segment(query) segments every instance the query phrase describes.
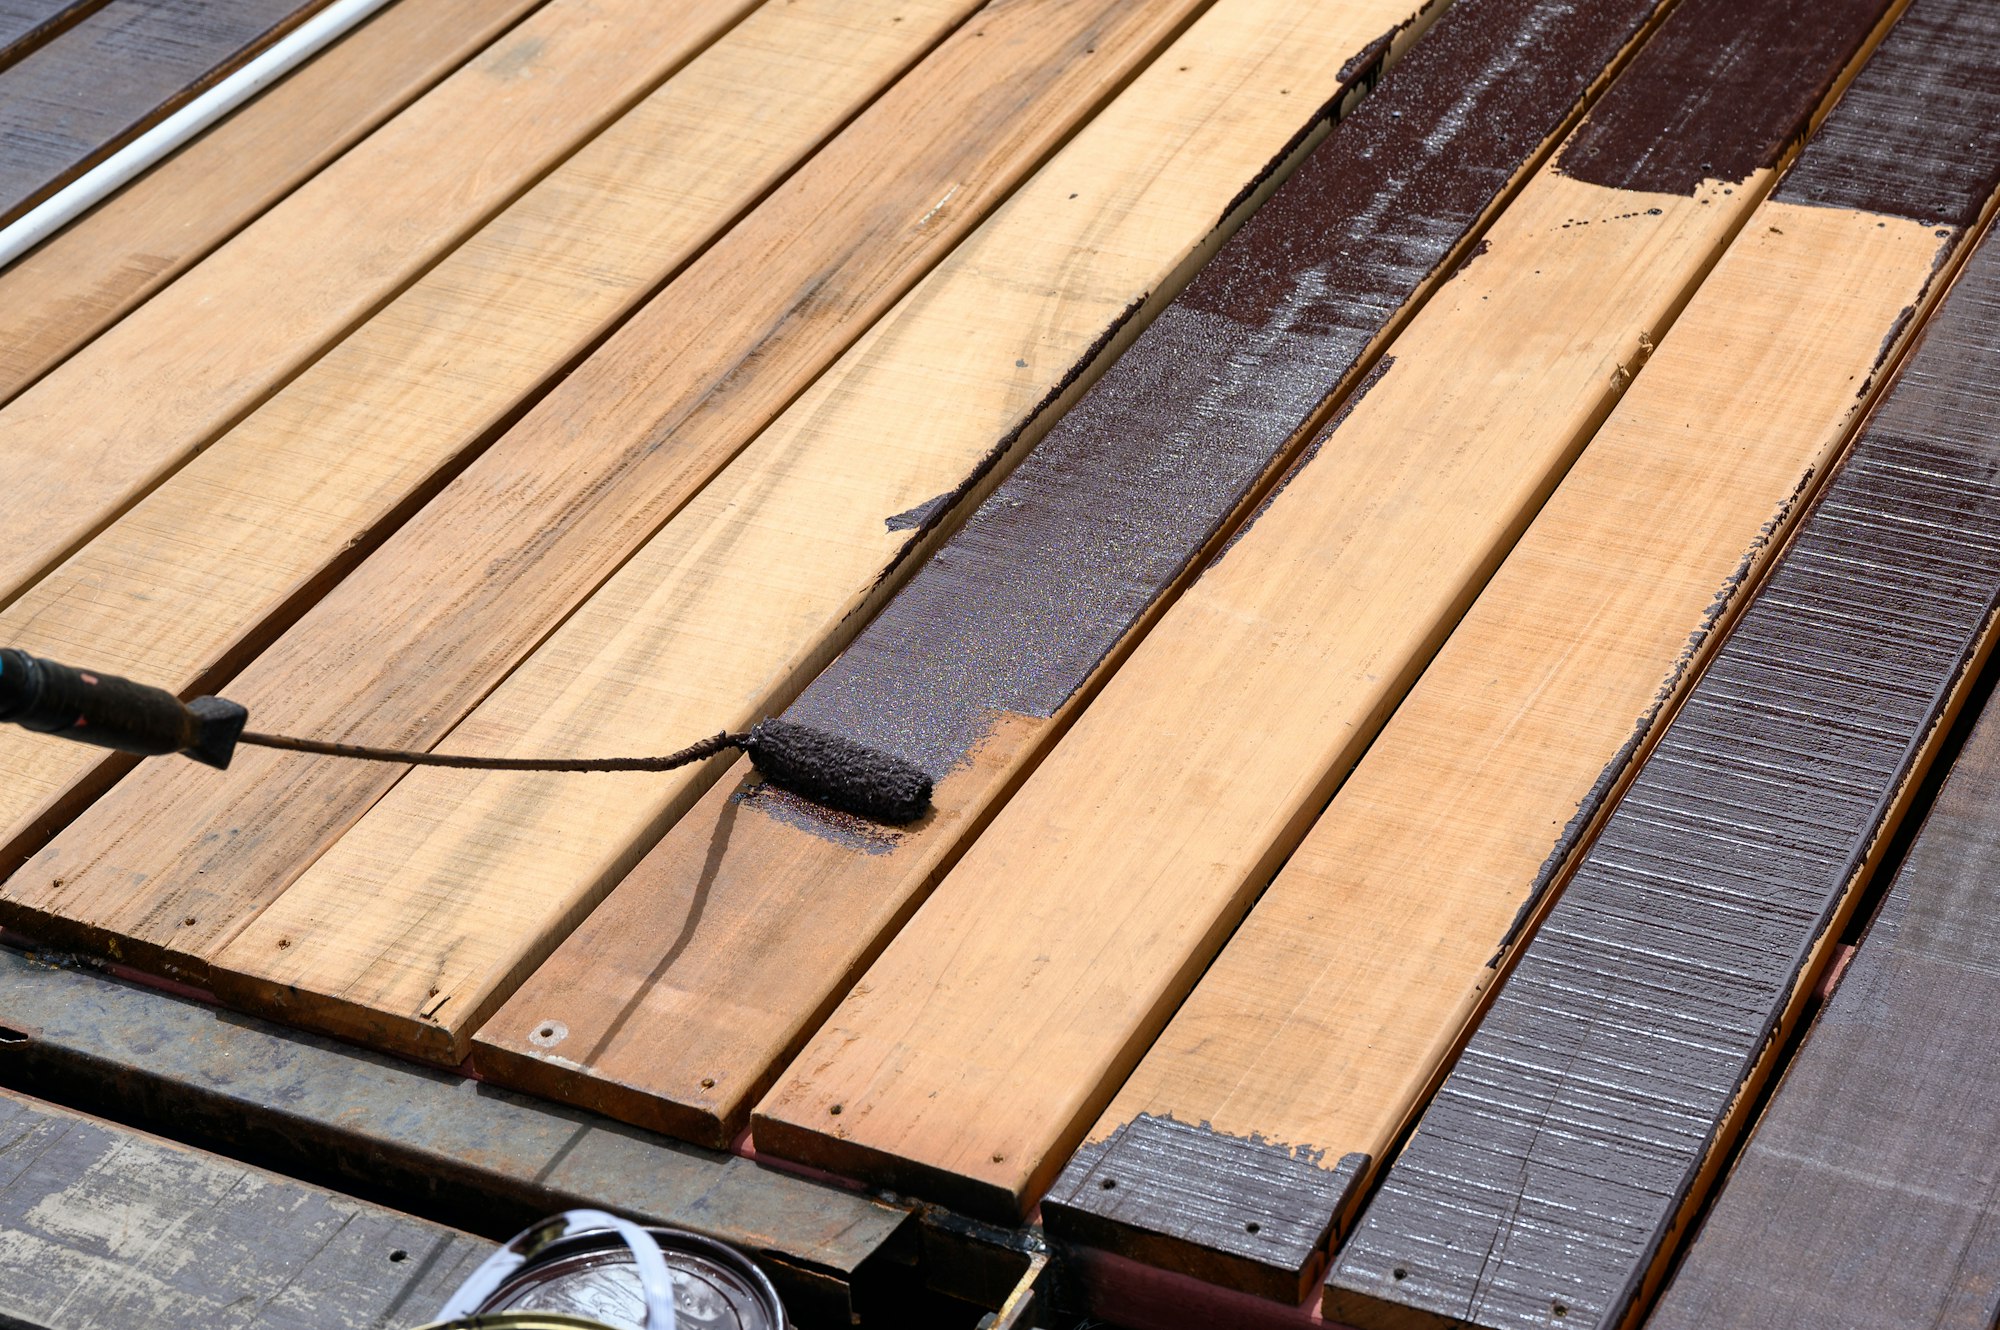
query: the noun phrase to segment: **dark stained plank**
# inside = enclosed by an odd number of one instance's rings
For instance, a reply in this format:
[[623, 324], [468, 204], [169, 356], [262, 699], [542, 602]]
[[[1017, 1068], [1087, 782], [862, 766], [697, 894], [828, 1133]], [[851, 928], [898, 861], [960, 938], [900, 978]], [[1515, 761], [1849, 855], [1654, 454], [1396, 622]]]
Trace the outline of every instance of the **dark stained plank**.
[[1975, 252], [1883, 404], [1809, 513], [1798, 535], [1670, 726], [1520, 960], [1338, 1257], [1327, 1288], [1326, 1314], [1364, 1328], [1434, 1325], [1597, 1327], [1627, 1324], [1646, 1304], [1781, 1043], [1970, 677], [1988, 652], [2000, 581], [2000, 248]]
[[1649, 1330], [1700, 1330], [1733, 1323], [1775, 1330], [1844, 1330], [1904, 1324], [1943, 1330], [1987, 1330], [2000, 1321], [2000, 1061], [2000, 936], [2000, 707], [1989, 703], [1957, 760], [1869, 931], [1765, 1111], [1649, 1322]]
[[0, 0], [0, 69], [4, 69], [43, 45], [101, 6], [105, 0]]
[[0, 1092], [0, 1324], [56, 1330], [392, 1330], [427, 1321], [491, 1249], [484, 1240], [10, 1093]]
[[[840, 819], [756, 782], [746, 763], [717, 785], [479, 1034], [480, 1067], [509, 1081], [698, 1139], [729, 1139], [782, 1065], [1088, 697], [1090, 680], [1116, 661], [1262, 480], [1287, 460], [1556, 141], [1660, 11], [1654, 0], [1458, 0], [1147, 328], [826, 672], [812, 682], [786, 715], [900, 754], [939, 778], [936, 816], [892, 835], [858, 835]], [[695, 945], [668, 949], [652, 920], [683, 917], [691, 898], [705, 902]], [[535, 1035], [553, 1018], [570, 1030], [558, 1049]], [[799, 912], [790, 903], [808, 891], [818, 908]], [[848, 921], [841, 931], [820, 926], [823, 913]]]
[[325, 4], [324, 0], [115, 0], [0, 74], [0, 225], [17, 217], [254, 56]]
[[487, 1233], [504, 1234], [573, 1204], [601, 1206], [730, 1242], [756, 1256], [794, 1309], [841, 1300], [831, 1319], [844, 1324], [848, 1287], [905, 1227], [908, 1213], [854, 1194], [759, 1168], [743, 1159], [685, 1145], [328, 1039], [283, 1029], [83, 969], [45, 964], [0, 946], [0, 1084], [377, 1200], [385, 1198]]

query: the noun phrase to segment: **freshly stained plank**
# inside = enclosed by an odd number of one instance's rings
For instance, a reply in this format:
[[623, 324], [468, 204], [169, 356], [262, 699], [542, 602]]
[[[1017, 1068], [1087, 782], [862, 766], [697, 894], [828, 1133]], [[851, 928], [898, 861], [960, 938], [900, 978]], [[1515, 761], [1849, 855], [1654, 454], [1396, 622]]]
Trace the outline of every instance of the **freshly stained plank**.
[[[719, 726], [745, 727], [830, 653], [829, 639], [879, 588], [911, 533], [885, 518], [948, 491], [1100, 357], [1148, 293], [1176, 287], [1212, 247], [1218, 221], [1268, 172], [1319, 106], [1340, 94], [1342, 60], [1409, 14], [1406, 0], [1222, 0], [684, 510], [450, 735], [459, 751], [670, 749]], [[233, 1001], [458, 1062], [474, 1029], [727, 764], [660, 777], [585, 780], [422, 771], [410, 774], [214, 960], [212, 982]], [[374, 902], [357, 920], [353, 901]]]
[[[1094, 672], [1197, 556], [1262, 474], [1298, 440], [1579, 113], [1584, 99], [1657, 12], [1650, 0], [1618, 7], [1532, 0], [1459, 0], [1119, 359], [789, 713], [918, 760], [940, 780], [935, 817], [917, 827], [871, 836], [753, 783], [742, 766], [710, 792], [479, 1034], [475, 1056], [484, 1073], [704, 1141], [732, 1139], [771, 1079], [953, 857], [956, 847], [1061, 727]], [[1121, 475], [1160, 487], [1140, 540], [1102, 541], [1101, 514], [1128, 508]], [[898, 716], [923, 721], [923, 742], [883, 729]], [[1061, 596], [1061, 614], [1036, 609], [1035, 597]], [[1025, 623], [1035, 632], [1029, 651], [1012, 635]], [[688, 668], [650, 670], [653, 678], [686, 678]], [[1006, 595], [1020, 607], [987, 614]], [[725, 581], [714, 594], [747, 594]]]
[[1396, 339], [1387, 366], [1239, 540], [1203, 571], [835, 1011], [752, 1116], [759, 1150], [994, 1215], [1018, 1215], [1039, 1196], [1135, 1062], [1616, 399], [1631, 373], [1758, 199], [1852, 55], [1873, 35], [1884, 6], [1683, 0], [1547, 167], [1490, 227], [1485, 252], [1462, 268]]
[[0, 70], [25, 56], [102, 6], [105, 0], [0, 0]]
[[0, 271], [0, 308], [7, 310], [7, 336], [0, 341], [0, 404], [10, 398], [202, 257], [496, 37], [542, 0], [399, 0], [21, 260]]
[[478, 57], [349, 151], [203, 261], [0, 409], [0, 519], [12, 535], [0, 555], [0, 604], [5, 604], [266, 397], [751, 9], [754, 0], [693, 0], [664, 9], [652, 0], [551, 0]]
[[374, 1330], [429, 1318], [492, 1249], [487, 1241], [7, 1092], [0, 1092], [0, 1322], [43, 1330]]
[[[1191, 0], [1011, 0], [984, 8], [688, 268], [244, 672], [229, 688], [269, 728], [405, 746], [434, 744], [740, 449], [1178, 31], [1199, 6]], [[399, 779], [400, 768], [245, 752], [218, 780], [192, 780], [173, 763], [137, 770], [8, 883], [0, 910], [26, 930], [196, 973]]]
[[[356, 557], [351, 551], [393, 524], [563, 368], [590, 347], [976, 7], [973, 0], [809, 0], [759, 9], [557, 169], [377, 315], [0, 614], [0, 636], [61, 659], [81, 659], [190, 692], [249, 657]], [[0, 761], [10, 777], [0, 798], [0, 824], [13, 861], [131, 764], [92, 749], [18, 733], [0, 734]]]
[[1647, 1324], [1669, 1330], [1736, 1324], [1819, 1330], [1901, 1325], [1987, 1330], [2000, 1319], [2000, 1073], [1991, 1056], [2000, 1001], [2000, 948], [1992, 923], [2000, 913], [2000, 822], [2000, 709], [1989, 704], [1960, 754], [1869, 930], [1780, 1084]]
[[125, 982], [86, 967], [52, 965], [0, 946], [0, 1085], [219, 1153], [249, 1157], [270, 1168], [338, 1188], [401, 1198], [442, 1220], [501, 1236], [567, 1207], [594, 1205], [733, 1243], [758, 1260], [795, 1312], [831, 1301], [837, 1326], [847, 1324], [849, 1289], [872, 1279], [908, 1236], [911, 1215], [862, 1196], [608, 1123], [569, 1109], [413, 1066], [405, 1060], [236, 1015], [223, 1019], [209, 1006]]
[[[1510, 944], [1516, 919], [1534, 905], [1701, 657], [1852, 426], [1913, 316], [1928, 307], [2000, 180], [2000, 148], [1982, 137], [2000, 113], [2000, 30], [1977, 0], [1917, 0], [1729, 251], [1295, 853], [1128, 1080], [1042, 1208], [1051, 1232], [1275, 1296], [1302, 1297], [1344, 1194], [1337, 1162], [1357, 1154], [1382, 1159], [1417, 1110]], [[1165, 1208], [1116, 1157], [1157, 1134], [1159, 1119], [1206, 1127], [1185, 1146], [1192, 1158], [1233, 1157], [1237, 1174], [1192, 1208], [1232, 1222], [1190, 1229], [1187, 1204]], [[1305, 1244], [1282, 1244], [1262, 1216], [1279, 1197], [1242, 1179], [1314, 1165], [1324, 1195]], [[1871, 195], [1825, 193], [1854, 174], [1854, 153], [1886, 146], [1899, 166]]]
[[1996, 371], [2000, 371], [2000, 248], [1975, 251], [1887, 395], [1644, 764], [1520, 957], [1333, 1264], [1326, 1314], [1358, 1326], [1625, 1326], [1640, 1317], [1807, 993], [1969, 680], [1989, 654], [2000, 591], [2000, 435], [1993, 430]]
[[153, 124], [219, 80], [324, 6], [324, 0], [114, 0], [0, 74], [0, 225], [13, 220]]

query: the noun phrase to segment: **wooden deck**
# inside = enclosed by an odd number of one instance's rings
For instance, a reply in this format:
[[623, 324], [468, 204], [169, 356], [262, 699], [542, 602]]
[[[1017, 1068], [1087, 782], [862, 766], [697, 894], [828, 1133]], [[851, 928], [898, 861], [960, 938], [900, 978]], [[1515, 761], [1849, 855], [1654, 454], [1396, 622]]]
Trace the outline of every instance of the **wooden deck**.
[[[0, 273], [0, 645], [248, 706], [256, 730], [505, 758], [655, 754], [777, 714], [901, 756], [937, 781], [934, 810], [899, 828], [824, 810], [723, 756], [664, 774], [465, 772], [242, 749], [225, 772], [0, 730], [0, 1319], [46, 1330], [137, 1324], [338, 1329], [416, 1325], [483, 1245], [541, 1211], [585, 1201], [734, 1242], [773, 1274], [799, 1326], [1280, 1325], [1594, 1327], [1868, 1324], [1889, 1303], [1983, 1325], [2000, 1272], [1992, 1189], [1947, 1163], [2000, 1137], [1977, 1064], [1998, 1020], [1968, 994], [1999, 961], [1975, 899], [1993, 835], [1988, 664], [1995, 604], [1992, 211], [2000, 188], [2000, 21], [1976, 0], [395, 0]], [[325, 8], [324, 3], [0, 0], [0, 229], [44, 203]], [[1865, 1275], [1875, 1225], [1911, 1260]], [[1863, 1088], [1906, 1064], [1917, 1088], [1901, 1103]], [[174, 1232], [189, 1279], [143, 1235]]]

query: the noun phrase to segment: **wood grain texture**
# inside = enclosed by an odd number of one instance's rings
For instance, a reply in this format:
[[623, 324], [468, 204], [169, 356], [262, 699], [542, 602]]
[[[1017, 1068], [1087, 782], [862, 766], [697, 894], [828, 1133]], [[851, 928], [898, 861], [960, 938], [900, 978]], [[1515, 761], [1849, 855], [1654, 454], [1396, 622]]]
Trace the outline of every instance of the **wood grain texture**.
[[114, 0], [0, 74], [0, 226], [10, 222], [237, 68], [324, 6], [323, 0]]
[[16, 62], [102, 6], [106, 0], [0, 0], [0, 70]]
[[22, 259], [0, 271], [0, 307], [7, 310], [8, 336], [0, 341], [0, 404], [6, 401], [162, 287], [505, 31], [542, 0], [404, 0], [380, 12]]
[[[746, 19], [503, 212], [387, 307], [0, 614], [0, 634], [58, 659], [79, 659], [191, 693], [211, 690], [270, 639], [565, 370], [966, 16], [972, 0], [811, 0], [768, 7]], [[0, 735], [0, 762], [11, 778], [0, 798], [0, 828], [15, 860], [131, 764], [93, 749], [15, 733]]]
[[[707, 481], [1193, 16], [1194, 1], [1011, 0], [982, 10], [689, 267], [265, 653], [229, 690], [270, 728], [407, 747], [435, 744]], [[400, 768], [241, 753], [223, 779], [197, 782], [163, 764], [136, 771], [7, 884], [5, 911], [33, 931], [198, 972], [400, 778]]]
[[[1331, 0], [1308, 7], [1268, 0], [1229, 0], [1203, 17], [682, 511], [450, 735], [457, 751], [672, 749], [692, 735], [751, 724], [837, 648], [912, 536], [889, 517], [952, 489], [1100, 360], [1148, 293], [1174, 289], [1212, 247], [1218, 221], [1340, 86], [1339, 62], [1407, 13], [1404, 0]], [[409, 774], [214, 960], [218, 991], [296, 1019], [459, 1062], [472, 1031], [727, 764], [614, 781], [426, 771]], [[353, 917], [355, 900], [375, 901], [364, 927]]]
[[832, 1324], [845, 1325], [852, 1286], [867, 1283], [907, 1233], [909, 1214], [858, 1195], [759, 1167], [747, 1159], [698, 1149], [333, 1040], [287, 1030], [123, 981], [86, 967], [52, 965], [0, 946], [0, 1018], [10, 1035], [0, 1046], [0, 1085], [338, 1190], [397, 1200], [447, 1223], [502, 1238], [558, 1210], [589, 1204], [732, 1243], [760, 1262], [798, 1317], [816, 1304], [834, 1301]]
[[378, 1330], [420, 1322], [433, 1314], [492, 1248], [486, 1241], [9, 1093], [0, 1092], [0, 1319], [35, 1330]]
[[[1491, 226], [1485, 252], [1460, 270], [1396, 339], [1387, 368], [1232, 547], [1206, 568], [856, 986], [752, 1116], [759, 1150], [930, 1196], [987, 1215], [1019, 1215], [1039, 1195], [1548, 494], [1773, 178], [1768, 164], [1739, 180], [1702, 180], [1689, 195], [1612, 188], [1546, 168]], [[1681, 3], [1575, 132], [1616, 124], [1632, 144], [1650, 144], [1704, 97], [1730, 98], [1746, 113], [1730, 132], [1762, 135], [1764, 162], [1781, 159], [1882, 18], [1882, 5]]]
[[1992, 1023], [2000, 1005], [2000, 952], [1993, 942], [2000, 849], [1993, 809], [2000, 804], [2000, 710], [1989, 705], [1960, 754], [1868, 933], [1767, 1107], [1647, 1324], [1671, 1330], [1731, 1323], [1836, 1330], [1894, 1324], [1985, 1330], [2000, 1318], [2000, 1089], [1994, 1083]]
[[0, 519], [14, 535], [0, 553], [0, 604], [7, 603], [218, 436], [754, 7], [753, 0], [690, 0], [667, 11], [648, 0], [552, 0], [477, 57], [0, 410]]
[[1636, 1323], [1818, 971], [1969, 678], [1989, 652], [2000, 591], [2000, 436], [1992, 430], [1995, 369], [2000, 363], [2000, 249], [1974, 252], [1901, 373], [1756, 596], [1673, 719], [1506, 980], [1333, 1265], [1326, 1315], [1360, 1326], [1616, 1326]]
[[[1090, 1133], [1101, 1141], [1141, 1114], [1168, 1114], [1237, 1139], [1282, 1142], [1330, 1161], [1352, 1151], [1384, 1156], [1423, 1102], [1528, 912], [1599, 814], [1629, 758], [1654, 731], [1853, 426], [1875, 380], [1946, 279], [2000, 179], [2000, 150], [1966, 156], [1963, 144], [2000, 113], [2000, 92], [1967, 95], [2000, 60], [1980, 6], [1949, 0], [1916, 0], [1698, 292], [1660, 347], [1316, 824]], [[1799, 199], [1819, 180], [1845, 180], [1857, 144], [1892, 143], [1905, 172], [1900, 216]], [[1043, 1204], [1049, 1230], [1062, 1234], [1071, 1216], [1053, 1201]], [[1161, 1244], [1134, 1227], [1111, 1249]], [[1168, 1249], [1170, 1264], [1202, 1262], [1204, 1252]], [[1963, 181], [1940, 192], [1940, 173]]]
[[[864, 831], [750, 781], [745, 763], [709, 793], [479, 1034], [476, 1056], [484, 1072], [632, 1120], [715, 1141], [733, 1138], [767, 1085], [1089, 690], [1079, 685], [1116, 653], [1260, 476], [1337, 396], [1551, 145], [1656, 7], [1459, 0], [1124, 353], [787, 714], [921, 763], [941, 783], [932, 820], [894, 833]], [[968, 328], [984, 325], [983, 296], [965, 305]], [[569, 1032], [558, 1044], [539, 1034], [553, 1020]], [[677, 933], [661, 931], [659, 920], [687, 920]]]

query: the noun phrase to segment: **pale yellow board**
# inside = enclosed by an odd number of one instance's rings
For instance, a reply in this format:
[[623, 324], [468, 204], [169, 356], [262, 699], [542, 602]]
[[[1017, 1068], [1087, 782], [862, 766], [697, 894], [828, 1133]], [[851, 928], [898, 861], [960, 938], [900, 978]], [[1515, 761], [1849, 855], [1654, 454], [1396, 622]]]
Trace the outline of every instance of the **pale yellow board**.
[[1020, 1213], [1042, 1190], [1526, 525], [1772, 178], [1767, 169], [1734, 186], [1705, 182], [1691, 197], [1612, 189], [1571, 179], [1549, 166], [1490, 227], [1485, 251], [1438, 291], [1391, 348], [1389, 366], [1312, 460], [1169, 612], [844, 1001], [752, 1117], [759, 1150], [913, 1188], [985, 1214]]
[[6, 401], [182, 272], [502, 33], [542, 0], [398, 0], [23, 257], [0, 270], [0, 310], [4, 310], [7, 335], [0, 338], [0, 404]]
[[1140, 1113], [1165, 1115], [1280, 1144], [1385, 1157], [1497, 972], [1490, 965], [1563, 830], [1616, 752], [1689, 677], [1684, 667], [1712, 637], [1701, 626], [1731, 607], [1855, 422], [1871, 379], [1910, 308], [1924, 305], [1952, 242], [1919, 222], [1767, 200], [1280, 874], [1089, 1135], [1097, 1140]]
[[[378, 526], [647, 295], [978, 4], [976, 0], [779, 0], [750, 16], [477, 233], [395, 301], [0, 613], [0, 641], [58, 659], [100, 668], [176, 690], [201, 690], [205, 674], [254, 645], [261, 627], [322, 586], [325, 570]], [[0, 728], [0, 845], [18, 842], [107, 778], [103, 751]]]
[[0, 605], [4, 605], [122, 510], [251, 409], [509, 201], [751, 9], [751, 0], [553, 0], [211, 255], [0, 410], [0, 524], [10, 535], [0, 548]]
[[[450, 751], [507, 753], [665, 751], [775, 708], [818, 669], [894, 582], [877, 580], [910, 537], [884, 520], [952, 488], [1050, 392], [1135, 299], [1166, 300], [1221, 239], [1216, 220], [1337, 88], [1342, 63], [1408, 13], [1408, 0], [1222, 0], [781, 417], [439, 746]], [[463, 1058], [469, 1035], [721, 771], [712, 763], [671, 774], [584, 778], [427, 770], [410, 774], [213, 961], [211, 982], [234, 1001], [451, 1062]]]

